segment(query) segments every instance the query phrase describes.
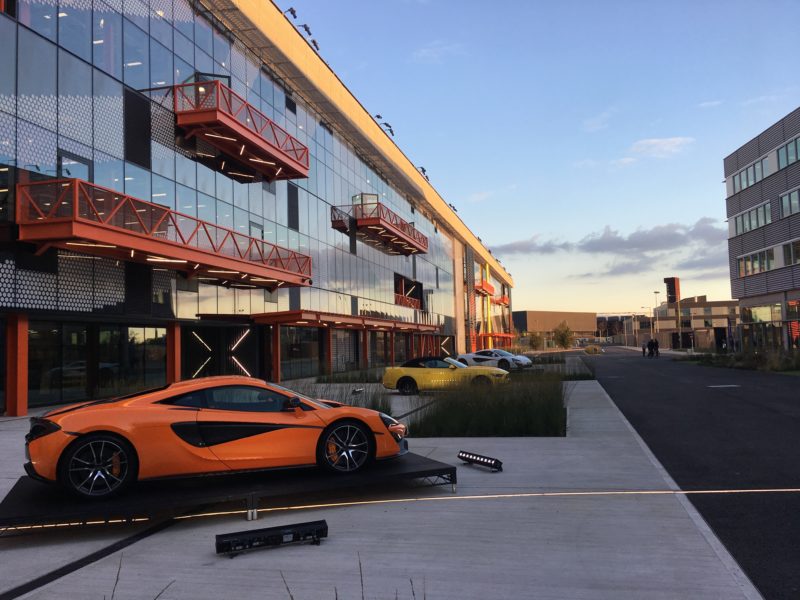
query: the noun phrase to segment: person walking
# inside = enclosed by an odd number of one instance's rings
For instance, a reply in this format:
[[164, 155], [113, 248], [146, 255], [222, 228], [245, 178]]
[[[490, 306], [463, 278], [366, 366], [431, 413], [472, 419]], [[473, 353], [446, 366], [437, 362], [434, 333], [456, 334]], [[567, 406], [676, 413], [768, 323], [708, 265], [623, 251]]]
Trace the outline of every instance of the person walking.
[[653, 346], [655, 357], [658, 358], [659, 356], [659, 345], [658, 340], [654, 340], [654, 348]]
[[654, 342], [652, 339], [648, 341], [647, 346], [647, 356], [651, 359], [654, 355]]
[[646, 357], [647, 342], [643, 342], [642, 345], [642, 356], [645, 357]]

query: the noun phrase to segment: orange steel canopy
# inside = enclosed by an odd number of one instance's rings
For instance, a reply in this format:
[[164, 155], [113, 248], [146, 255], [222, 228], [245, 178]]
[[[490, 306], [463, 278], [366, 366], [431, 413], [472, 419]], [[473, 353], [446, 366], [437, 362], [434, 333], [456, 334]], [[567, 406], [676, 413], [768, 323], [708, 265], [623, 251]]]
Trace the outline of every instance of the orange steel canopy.
[[369, 243], [394, 255], [409, 255], [419, 253], [427, 253], [428, 247], [428, 238], [416, 229], [413, 224], [406, 222], [384, 204], [379, 202], [377, 194], [362, 194], [354, 198], [365, 202], [345, 206], [331, 207], [331, 219], [332, 227], [344, 233], [349, 233], [351, 223], [354, 223], [358, 236], [362, 238], [365, 243]]
[[383, 330], [393, 330], [397, 332], [422, 333], [435, 333], [440, 330], [440, 326], [414, 323], [374, 317], [345, 315], [313, 311], [296, 310], [256, 314], [252, 315], [252, 319], [256, 324], [318, 327], [327, 326], [342, 328], [349, 328]]
[[217, 79], [176, 85], [172, 89], [174, 110], [178, 125], [188, 133], [189, 137], [196, 136], [221, 152], [222, 156], [217, 157], [199, 152], [198, 157], [215, 160], [214, 168], [240, 181], [254, 181], [257, 173], [269, 180], [307, 178], [309, 171], [309, 152], [307, 147]]
[[306, 286], [311, 284], [312, 266], [310, 257], [299, 253], [172, 210], [167, 207], [145, 201], [77, 179], [63, 179], [17, 185], [16, 203], [16, 220], [19, 226], [19, 240], [39, 244], [38, 254], [54, 246], [89, 255], [146, 263], [156, 267], [184, 272], [189, 277], [237, 288], [265, 288], [273, 290], [281, 286]]

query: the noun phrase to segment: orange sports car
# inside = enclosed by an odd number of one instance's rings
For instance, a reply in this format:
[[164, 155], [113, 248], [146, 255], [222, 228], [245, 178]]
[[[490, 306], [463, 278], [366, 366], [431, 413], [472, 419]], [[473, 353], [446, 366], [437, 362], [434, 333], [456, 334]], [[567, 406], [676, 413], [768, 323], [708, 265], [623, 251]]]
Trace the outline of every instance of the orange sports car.
[[395, 457], [407, 452], [406, 426], [389, 416], [370, 409], [353, 407], [332, 401], [312, 399], [277, 385], [253, 378], [226, 376], [195, 379], [124, 397], [83, 403], [60, 408], [31, 419], [31, 428], [26, 437], [26, 471], [32, 478], [58, 483], [81, 497], [100, 498], [114, 495], [138, 480], [176, 476], [316, 465], [334, 472], [351, 473], [359, 470], [372, 460]]

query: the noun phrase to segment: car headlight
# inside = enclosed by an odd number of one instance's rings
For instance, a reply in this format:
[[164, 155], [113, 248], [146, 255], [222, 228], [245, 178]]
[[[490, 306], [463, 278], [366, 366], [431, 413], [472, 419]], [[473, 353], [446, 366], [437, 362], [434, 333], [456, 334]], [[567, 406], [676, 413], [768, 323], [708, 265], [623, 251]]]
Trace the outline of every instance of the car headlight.
[[408, 435], [408, 427], [385, 413], [379, 413], [381, 419], [385, 426], [395, 440], [399, 442]]
[[505, 373], [496, 373], [492, 375], [496, 378], [501, 378], [506, 377], [507, 374]]
[[25, 439], [26, 443], [29, 443], [36, 439], [43, 437], [49, 434], [60, 430], [62, 428], [59, 425], [51, 421], [37, 417], [32, 417], [30, 421], [31, 426], [28, 434], [26, 434]]

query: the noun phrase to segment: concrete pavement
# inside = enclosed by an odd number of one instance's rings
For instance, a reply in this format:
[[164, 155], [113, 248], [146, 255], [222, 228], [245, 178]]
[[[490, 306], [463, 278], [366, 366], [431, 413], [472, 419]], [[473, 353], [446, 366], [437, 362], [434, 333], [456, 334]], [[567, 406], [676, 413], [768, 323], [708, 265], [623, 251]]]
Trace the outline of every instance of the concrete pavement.
[[[26, 598], [154, 598], [167, 586], [160, 599], [196, 598], [476, 598], [607, 599], [636, 598], [757, 598], [761, 597], [685, 498], [679, 494], [602, 494], [612, 492], [677, 489], [595, 380], [568, 384], [569, 425], [567, 438], [517, 438], [411, 439], [412, 451], [460, 466], [458, 492], [452, 495], [447, 487], [420, 487], [377, 495], [365, 489], [362, 498], [376, 503], [264, 513], [255, 523], [232, 517], [211, 517], [184, 521], [29, 594]], [[214, 534], [323, 518], [328, 521], [331, 536], [319, 546], [296, 546], [250, 553], [231, 560], [214, 555]], [[75, 531], [67, 539], [46, 535], [1, 539], [0, 587], [8, 589], [30, 577], [32, 570], [51, 569], [65, 562], [66, 552], [88, 539], [85, 532]], [[461, 448], [503, 459], [505, 471], [496, 474], [477, 467], [461, 466], [454, 456]], [[24, 427], [6, 421], [0, 442], [1, 456], [18, 460]], [[121, 535], [120, 531], [104, 533], [108, 541]]]

